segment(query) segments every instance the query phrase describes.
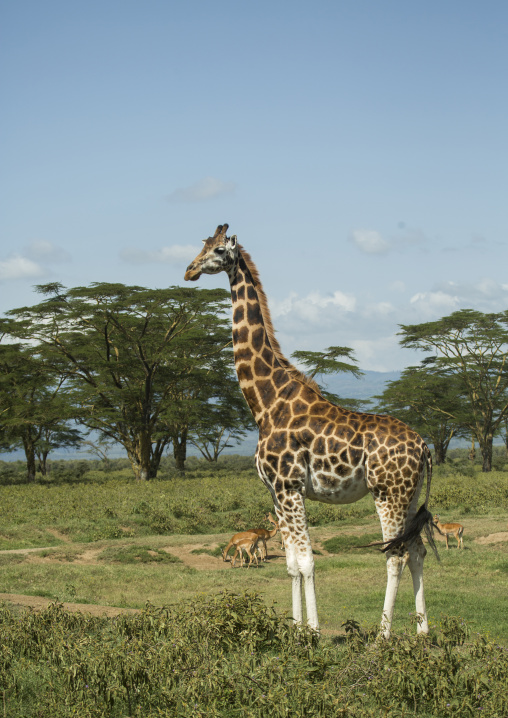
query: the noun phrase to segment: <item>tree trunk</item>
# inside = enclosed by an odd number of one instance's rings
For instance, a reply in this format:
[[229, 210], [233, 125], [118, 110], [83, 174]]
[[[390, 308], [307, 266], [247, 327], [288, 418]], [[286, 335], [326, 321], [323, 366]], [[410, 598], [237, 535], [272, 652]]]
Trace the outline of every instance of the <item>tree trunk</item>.
[[149, 474], [149, 478], [156, 478], [160, 464], [163, 453], [166, 446], [171, 440], [165, 437], [151, 445], [151, 452]]
[[145, 481], [152, 478], [150, 469], [151, 447], [150, 435], [145, 432], [140, 432], [130, 441], [124, 443], [136, 480]]
[[480, 445], [483, 460], [482, 469], [483, 472], [490, 472], [492, 469], [493, 440], [492, 435], [483, 438], [483, 440]]
[[40, 472], [44, 477], [48, 474], [47, 459], [49, 452], [50, 451], [44, 451], [38, 454], [39, 464], [38, 468]]
[[441, 465], [445, 463], [447, 451], [447, 446], [442, 442], [434, 442], [434, 465]]
[[27, 479], [29, 483], [35, 482], [36, 470], [36, 457], [34, 445], [30, 442], [25, 440], [23, 441], [25, 453], [27, 465]]
[[180, 432], [180, 435], [173, 435], [172, 439], [173, 443], [173, 453], [176, 464], [176, 469], [183, 474], [185, 471], [185, 467], [187, 443], [187, 436], [188, 432], [186, 428]]

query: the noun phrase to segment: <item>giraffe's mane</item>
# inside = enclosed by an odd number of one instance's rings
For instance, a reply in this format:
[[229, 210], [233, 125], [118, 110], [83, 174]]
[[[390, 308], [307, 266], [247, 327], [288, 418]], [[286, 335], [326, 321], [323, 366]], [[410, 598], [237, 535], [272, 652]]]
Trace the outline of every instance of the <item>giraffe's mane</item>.
[[257, 292], [265, 328], [270, 345], [278, 362], [290, 375], [294, 379], [307, 385], [320, 394], [322, 392], [316, 382], [294, 366], [284, 355], [277, 339], [276, 339], [269, 308], [267, 298], [261, 283], [258, 270], [249, 253], [239, 244], [238, 246], [240, 254], [244, 261], [250, 273]]

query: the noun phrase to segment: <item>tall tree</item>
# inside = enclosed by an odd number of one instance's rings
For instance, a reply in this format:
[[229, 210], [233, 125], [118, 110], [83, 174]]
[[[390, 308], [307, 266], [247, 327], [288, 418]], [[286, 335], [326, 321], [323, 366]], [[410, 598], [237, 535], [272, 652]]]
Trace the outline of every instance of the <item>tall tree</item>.
[[188, 442], [197, 448], [205, 459], [210, 462], [216, 462], [221, 453], [245, 437], [247, 432], [256, 428], [252, 415], [239, 388], [237, 377], [231, 373], [229, 377], [224, 377], [210, 398], [201, 405], [202, 409], [199, 420], [193, 423], [192, 431]]
[[470, 434], [465, 427], [450, 415], [450, 411], [464, 420], [464, 392], [456, 378], [440, 374], [435, 368], [424, 361], [420, 366], [410, 367], [404, 370], [399, 379], [388, 382], [382, 394], [373, 398], [378, 400], [376, 410], [393, 415], [403, 421], [420, 434], [428, 443], [433, 445], [436, 465], [444, 463], [451, 438]]
[[188, 444], [195, 446], [207, 460], [216, 461], [221, 452], [225, 449], [228, 441], [244, 436], [246, 430], [255, 426], [238, 384], [234, 370], [233, 355], [229, 339], [228, 346], [224, 347], [221, 352], [210, 355], [205, 363], [197, 364], [195, 355], [197, 344], [188, 343], [179, 349], [179, 359], [182, 369], [182, 380], [174, 385], [173, 396], [175, 408], [168, 420], [168, 431], [172, 438], [174, 456], [177, 470], [184, 472]]
[[37, 289], [48, 298], [37, 305], [9, 311], [9, 315], [15, 320], [15, 332], [18, 337], [29, 338], [47, 349], [49, 367], [66, 366], [68, 392], [79, 410], [80, 421], [91, 430], [99, 431], [100, 438], [120, 443], [125, 449], [136, 477], [143, 480], [156, 476], [163, 450], [174, 439], [167, 427], [177, 422], [181, 407], [175, 399], [178, 385], [189, 375], [189, 362], [198, 370], [221, 351], [230, 340], [230, 318], [226, 310], [228, 294], [223, 290], [201, 290], [176, 287], [158, 290], [120, 284], [94, 283], [88, 287], [79, 287], [67, 290], [59, 284], [41, 285]]
[[436, 401], [435, 408], [454, 419], [459, 421], [463, 420], [477, 440], [482, 454], [484, 472], [492, 469], [492, 453], [493, 439], [508, 413], [508, 311], [486, 314], [470, 309], [462, 309], [437, 321], [416, 325], [401, 325], [401, 345], [413, 349], [431, 350], [434, 354], [433, 359], [437, 368], [444, 376], [458, 377], [469, 405], [468, 418], [444, 408]]
[[[1, 420], [2, 445], [7, 451], [22, 447], [26, 456], [28, 482], [34, 481], [39, 459], [39, 470], [45, 475], [47, 455], [52, 449], [79, 444], [80, 433], [69, 425], [74, 415], [74, 411], [63, 388], [64, 376], [48, 373], [44, 358], [34, 347], [23, 346], [19, 344], [0, 344], [0, 388], [1, 402], [3, 410]], [[5, 320], [2, 325], [5, 332], [7, 325]]]

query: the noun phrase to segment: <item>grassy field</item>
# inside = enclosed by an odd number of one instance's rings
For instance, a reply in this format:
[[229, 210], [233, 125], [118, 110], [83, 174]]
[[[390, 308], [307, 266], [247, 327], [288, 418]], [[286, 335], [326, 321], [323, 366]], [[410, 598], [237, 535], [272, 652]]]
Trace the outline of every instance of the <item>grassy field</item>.
[[[186, 478], [173, 476], [146, 483], [134, 482], [124, 467], [106, 473], [95, 468], [71, 476], [55, 470], [51, 478], [30, 486], [12, 481], [1, 486], [3, 516], [0, 531], [0, 550], [55, 547], [39, 553], [0, 553], [0, 592], [44, 596], [59, 600], [113, 606], [142, 608], [147, 601], [161, 605], [224, 589], [259, 591], [270, 605], [274, 600], [281, 611], [290, 611], [290, 583], [277, 539], [271, 540], [270, 560], [258, 569], [233, 570], [212, 553], [225, 544], [233, 532], [261, 525], [264, 512], [271, 509], [268, 492], [262, 486], [249, 459], [232, 457], [213, 469], [203, 462], [196, 462]], [[508, 531], [508, 473], [499, 470], [486, 475], [458, 460], [435, 472], [430, 508], [446, 520], [460, 521], [465, 526], [464, 551], [460, 552], [452, 545], [448, 552], [440, 542], [440, 564], [429, 551], [425, 566], [425, 582], [429, 615], [436, 623], [442, 613], [463, 616], [472, 627], [508, 644], [508, 614], [505, 601], [508, 578], [508, 542], [494, 535]], [[318, 605], [323, 630], [335, 633], [350, 616], [368, 625], [379, 621], [386, 579], [384, 558], [376, 550], [351, 548], [353, 544], [380, 538], [380, 528], [372, 500], [368, 497], [353, 505], [337, 507], [307, 502], [315, 555]], [[396, 605], [395, 628], [402, 629], [409, 625], [414, 608], [410, 576], [405, 573]]]
[[[50, 475], [29, 486], [22, 482], [22, 467], [0, 464], [1, 523], [0, 528], [0, 593], [13, 595], [10, 602], [0, 606], [0, 696], [5, 714], [12, 718], [149, 716], [266, 717], [305, 716], [363, 718], [414, 716], [485, 716], [503, 718], [508, 714], [508, 617], [506, 602], [508, 582], [508, 473], [500, 455], [494, 472], [485, 475], [458, 455], [435, 473], [429, 508], [446, 521], [460, 521], [465, 527], [463, 552], [437, 538], [441, 562], [429, 551], [425, 565], [425, 586], [431, 629], [430, 639], [416, 640], [413, 593], [408, 571], [403, 578], [395, 609], [394, 636], [389, 643], [375, 641], [385, 590], [385, 558], [376, 550], [357, 547], [381, 536], [379, 523], [369, 496], [353, 505], [336, 507], [308, 502], [309, 525], [315, 553], [317, 599], [322, 631], [321, 642], [290, 627], [291, 588], [278, 536], [269, 543], [269, 560], [258, 568], [234, 569], [221, 559], [219, 550], [234, 532], [263, 524], [263, 513], [271, 509], [269, 495], [257, 477], [251, 460], [233, 456], [212, 467], [194, 460], [184, 479], [166, 467], [158, 480], [137, 484], [122, 461], [104, 468], [97, 462], [57, 462]], [[46, 610], [31, 612], [18, 607], [19, 595], [54, 601]], [[137, 614], [111, 619], [100, 617], [105, 605], [142, 610]], [[59, 602], [84, 604], [91, 615], [68, 613]]]

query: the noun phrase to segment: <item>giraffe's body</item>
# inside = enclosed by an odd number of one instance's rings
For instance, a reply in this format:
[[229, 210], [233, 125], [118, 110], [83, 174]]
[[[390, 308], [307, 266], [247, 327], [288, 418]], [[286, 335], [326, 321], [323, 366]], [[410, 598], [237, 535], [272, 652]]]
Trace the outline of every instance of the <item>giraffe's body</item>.
[[429, 450], [419, 435], [398, 420], [389, 417], [348, 411], [324, 399], [315, 383], [292, 366], [282, 354], [274, 335], [267, 303], [256, 269], [249, 256], [236, 242], [236, 237], [226, 237], [227, 225], [219, 226], [214, 236], [204, 241], [204, 248], [187, 270], [185, 279], [196, 280], [203, 273], [227, 272], [230, 280], [233, 311], [233, 338], [235, 365], [241, 389], [259, 428], [259, 439], [256, 455], [258, 473], [272, 495], [281, 533], [285, 541], [288, 572], [293, 580], [293, 613], [295, 620], [301, 621], [303, 616], [301, 590], [303, 578], [309, 626], [318, 628], [314, 583], [314, 563], [304, 507], [305, 498], [331, 503], [353, 503], [370, 492], [373, 496], [381, 523], [387, 558], [388, 580], [382, 624], [383, 635], [389, 635], [397, 589], [404, 566], [408, 562], [413, 579], [417, 612], [421, 617], [419, 631], [428, 631], [423, 588], [423, 561], [426, 551], [420, 536], [422, 528], [431, 524], [432, 516], [424, 504], [417, 515], [417, 501], [428, 470], [427, 499], [430, 488], [431, 459]]

